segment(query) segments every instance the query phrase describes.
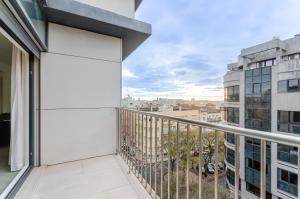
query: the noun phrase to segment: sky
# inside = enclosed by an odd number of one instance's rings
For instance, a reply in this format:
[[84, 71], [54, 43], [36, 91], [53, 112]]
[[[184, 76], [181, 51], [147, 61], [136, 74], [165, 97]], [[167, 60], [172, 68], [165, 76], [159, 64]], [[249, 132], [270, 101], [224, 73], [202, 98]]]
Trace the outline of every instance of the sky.
[[176, 0], [144, 0], [136, 13], [136, 19], [152, 24], [152, 35], [133, 53], [124, 61], [122, 71], [123, 83], [123, 96], [131, 95], [136, 98], [149, 100], [161, 97], [175, 99], [219, 100], [223, 100], [223, 77], [227, 69], [227, 64], [236, 62], [241, 49], [271, 40], [275, 36], [286, 39], [300, 33], [300, 0]]

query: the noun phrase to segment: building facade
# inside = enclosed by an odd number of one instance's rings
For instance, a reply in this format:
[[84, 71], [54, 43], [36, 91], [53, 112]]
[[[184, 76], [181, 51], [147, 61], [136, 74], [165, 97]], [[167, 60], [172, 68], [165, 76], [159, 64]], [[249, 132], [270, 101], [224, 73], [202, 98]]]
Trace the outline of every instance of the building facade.
[[117, 153], [117, 113], [115, 108], [121, 106], [122, 62], [144, 41], [151, 35], [151, 25], [135, 19], [135, 13], [142, 0], [85, 1], [81, 0], [2, 0], [0, 4], [0, 127], [0, 168], [1, 172], [0, 183], [0, 198], [13, 197], [19, 187], [34, 166], [43, 166], [56, 164]]
[[[237, 63], [229, 64], [228, 71], [224, 77], [225, 101], [225, 119], [227, 124], [253, 129], [284, 134], [299, 134], [300, 120], [300, 61], [299, 57], [300, 49], [300, 35], [294, 37], [286, 40], [281, 40], [277, 38], [261, 44], [241, 50]], [[298, 178], [297, 173], [297, 148], [289, 146], [273, 143], [267, 143], [267, 154], [266, 182], [267, 198], [298, 198], [297, 181]], [[260, 140], [246, 138], [245, 136], [240, 139], [240, 190], [241, 198], [253, 199], [260, 197]], [[227, 185], [231, 190], [235, 186], [234, 181], [235, 172], [234, 161], [235, 140], [232, 134], [226, 132], [225, 139], [226, 152], [225, 157], [227, 165]]]

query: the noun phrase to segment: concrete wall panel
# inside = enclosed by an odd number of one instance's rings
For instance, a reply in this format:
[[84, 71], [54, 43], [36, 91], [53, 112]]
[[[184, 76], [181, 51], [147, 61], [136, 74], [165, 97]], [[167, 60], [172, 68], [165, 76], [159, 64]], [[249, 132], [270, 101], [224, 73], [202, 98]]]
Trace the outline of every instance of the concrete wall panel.
[[100, 59], [117, 62], [121, 62], [121, 39], [109, 36], [99, 34], [69, 27], [51, 23], [49, 23], [49, 37], [48, 48], [49, 52], [54, 53], [68, 55], [84, 57], [89, 58]]
[[47, 53], [42, 53], [42, 66], [41, 73], [42, 77], [41, 92], [41, 105], [42, 109], [71, 108], [89, 108], [110, 107], [114, 107], [120, 103], [120, 96], [121, 90], [120, 86], [121, 82], [121, 67], [120, 63], [110, 62], [99, 60], [91, 59]]
[[41, 110], [41, 122], [42, 140], [41, 144], [42, 160], [42, 165], [49, 165], [92, 157], [111, 154], [116, 152], [116, 138], [117, 134], [116, 123], [116, 113], [115, 109], [109, 108], [105, 108], [101, 109], [85, 109], [51, 110]]
[[49, 52], [42, 53], [41, 60], [41, 161], [42, 165], [48, 165], [105, 155], [113, 154], [116, 151], [117, 119], [114, 107], [120, 106], [121, 98], [121, 43], [121, 39], [93, 33], [77, 29], [54, 24], [49, 24]]

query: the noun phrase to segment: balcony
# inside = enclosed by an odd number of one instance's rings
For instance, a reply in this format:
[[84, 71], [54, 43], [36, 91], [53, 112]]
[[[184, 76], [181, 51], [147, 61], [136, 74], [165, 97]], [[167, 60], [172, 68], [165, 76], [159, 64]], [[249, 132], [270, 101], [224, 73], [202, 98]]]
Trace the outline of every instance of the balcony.
[[94, 158], [46, 167], [41, 167], [33, 169], [33, 170], [17, 195], [16, 194], [16, 199], [40, 198], [73, 198], [71, 199], [80, 198], [122, 198], [127, 199], [150, 198], [149, 194], [144, 190], [142, 186], [134, 176], [129, 171], [127, 166], [119, 155], [110, 155], [108, 156]]
[[[285, 135], [241, 128], [227, 125], [203, 122], [139, 111], [118, 108], [118, 135], [116, 139], [118, 146], [118, 154], [94, 158], [46, 167], [35, 168], [15, 198], [126, 198], [177, 198], [200, 198], [204, 199], [231, 198], [239, 199], [239, 186], [233, 187], [232, 193], [228, 188], [226, 181], [226, 170], [223, 164], [224, 158], [224, 131], [233, 134], [236, 142], [234, 151], [235, 155], [234, 163], [235, 173], [239, 173], [239, 140], [245, 137], [259, 139], [260, 147], [247, 146], [256, 152], [263, 168], [255, 174], [247, 172], [246, 177], [251, 178], [253, 183], [260, 187], [261, 193], [266, 193], [269, 186], [266, 169], [268, 148], [267, 143], [271, 142], [300, 147], [300, 136]], [[232, 184], [239, 184], [239, 180], [243, 176], [235, 175]], [[265, 199], [267, 194], [261, 194], [261, 198]], [[300, 178], [298, 178], [298, 188], [300, 184]]]

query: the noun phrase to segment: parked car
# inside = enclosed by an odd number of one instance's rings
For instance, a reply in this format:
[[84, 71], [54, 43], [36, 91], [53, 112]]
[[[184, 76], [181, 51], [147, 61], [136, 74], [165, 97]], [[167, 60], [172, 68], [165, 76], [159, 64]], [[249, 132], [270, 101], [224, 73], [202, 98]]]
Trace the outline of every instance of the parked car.
[[218, 168], [221, 170], [225, 170], [225, 166], [224, 163], [220, 162], [218, 164]]
[[207, 167], [207, 172], [211, 174], [215, 174], [213, 173], [215, 172], [213, 164], [208, 164]]

